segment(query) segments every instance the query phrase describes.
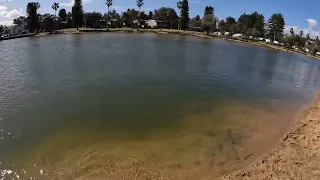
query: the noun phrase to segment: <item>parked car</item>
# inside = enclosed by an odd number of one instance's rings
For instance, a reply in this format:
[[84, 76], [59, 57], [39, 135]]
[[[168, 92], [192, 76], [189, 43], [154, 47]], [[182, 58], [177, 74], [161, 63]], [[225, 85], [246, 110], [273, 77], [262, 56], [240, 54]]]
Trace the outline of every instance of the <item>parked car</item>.
[[271, 43], [271, 40], [269, 39], [265, 39], [266, 44], [267, 43]]

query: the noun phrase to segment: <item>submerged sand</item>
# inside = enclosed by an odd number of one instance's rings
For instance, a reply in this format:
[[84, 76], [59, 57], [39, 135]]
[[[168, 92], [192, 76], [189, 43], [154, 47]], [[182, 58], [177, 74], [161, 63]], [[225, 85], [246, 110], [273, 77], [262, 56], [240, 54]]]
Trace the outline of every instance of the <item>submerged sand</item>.
[[[24, 169], [18, 171], [21, 179], [30, 179], [30, 177], [38, 179], [206, 179], [215, 178], [247, 166], [252, 161], [276, 145], [277, 141], [292, 121], [292, 117], [286, 115], [292, 112], [292, 108], [285, 107], [280, 109], [271, 105], [281, 103], [276, 100], [269, 100], [261, 104], [257, 103], [234, 102], [221, 102], [217, 105], [209, 106], [209, 110], [189, 114], [167, 127], [153, 130], [149, 132], [130, 132], [126, 130], [113, 132], [104, 131], [100, 132], [74, 131], [70, 130], [54, 134], [43, 139], [40, 144], [36, 144], [23, 151], [22, 156], [8, 157], [15, 165]], [[207, 106], [200, 103], [186, 104], [185, 111], [192, 111], [196, 108], [202, 109]], [[266, 106], [266, 102], [271, 104]]]
[[320, 179], [320, 166], [319, 168], [320, 160], [320, 92], [318, 92], [317, 96], [312, 104], [304, 112], [300, 120], [296, 123], [288, 134], [283, 138], [281, 143], [276, 146], [270, 153], [260, 158], [251, 165], [245, 169], [237, 171], [229, 175], [225, 175], [222, 179], [231, 179], [229, 180], [238, 179], [289, 179]]

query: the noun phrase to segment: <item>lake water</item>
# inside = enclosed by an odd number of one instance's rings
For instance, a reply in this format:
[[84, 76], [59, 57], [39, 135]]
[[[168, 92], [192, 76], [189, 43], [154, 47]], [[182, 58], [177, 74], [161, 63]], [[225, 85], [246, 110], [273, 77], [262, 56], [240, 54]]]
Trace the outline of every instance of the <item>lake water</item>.
[[233, 43], [216, 39], [205, 39], [187, 36], [149, 34], [103, 33], [101, 34], [61, 35], [10, 40], [0, 42], [0, 139], [0, 174], [3, 178], [18, 179], [36, 178], [41, 179], [146, 179], [152, 177], [156, 179], [198, 179], [218, 176], [232, 171], [244, 166], [273, 147], [296, 118], [302, 107], [311, 100], [319, 84], [319, 62], [301, 55], [276, 51], [265, 48]]

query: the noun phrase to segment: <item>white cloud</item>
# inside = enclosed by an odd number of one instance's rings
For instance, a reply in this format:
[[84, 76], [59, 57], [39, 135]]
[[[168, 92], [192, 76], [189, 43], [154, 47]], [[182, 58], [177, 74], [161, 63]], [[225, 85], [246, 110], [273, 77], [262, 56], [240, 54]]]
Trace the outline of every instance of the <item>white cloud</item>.
[[[75, 1], [73, 0], [69, 0], [69, 2], [62, 3], [58, 4], [62, 7], [72, 7], [73, 6]], [[83, 3], [88, 3], [92, 1], [93, 0], [84, 0]]]
[[309, 34], [311, 38], [317, 38], [315, 37], [320, 36], [320, 32], [318, 31], [317, 30], [317, 20], [310, 18], [306, 19], [306, 20], [308, 23], [308, 27], [306, 28], [301, 28], [297, 26], [286, 26], [284, 32], [286, 34], [290, 34], [290, 28], [294, 28], [293, 29], [295, 33], [295, 34], [299, 34], [300, 31], [303, 31], [305, 36], [308, 34]]
[[316, 31], [317, 24], [317, 20], [313, 19], [306, 19], [306, 20], [308, 23], [308, 29], [315, 31]]
[[8, 8], [6, 6], [0, 5], [0, 12], [3, 11], [7, 11]]
[[7, 9], [8, 10], [7, 6], [0, 5], [0, 16], [3, 16], [7, 14], [8, 13]]
[[10, 11], [3, 17], [10, 19], [14, 19], [18, 17], [23, 15], [21, 11], [16, 9], [14, 9]]
[[[3, 5], [0, 5], [0, 17], [2, 17], [6, 18], [10, 20], [12, 20], [18, 17], [23, 15], [23, 10], [22, 8], [18, 9], [15, 9], [9, 10], [7, 6]], [[6, 23], [4, 24], [8, 24], [7, 23], [6, 19], [5, 21], [1, 21]]]
[[13, 25], [13, 21], [12, 20], [10, 21], [0, 21], [0, 25], [4, 25], [9, 26]]
[[60, 6], [65, 7], [72, 7], [74, 4], [74, 0], [71, 0], [71, 1], [64, 3], [60, 3]]

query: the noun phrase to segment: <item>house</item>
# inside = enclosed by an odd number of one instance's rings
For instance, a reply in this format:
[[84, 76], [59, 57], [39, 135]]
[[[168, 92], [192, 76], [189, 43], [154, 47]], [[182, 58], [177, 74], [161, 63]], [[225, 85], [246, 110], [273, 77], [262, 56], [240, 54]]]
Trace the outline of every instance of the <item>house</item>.
[[266, 44], [267, 43], [271, 43], [271, 40], [269, 39], [265, 39]]
[[243, 38], [243, 35], [241, 34], [233, 34], [232, 37], [235, 38]]
[[316, 45], [316, 42], [312, 40], [307, 40], [305, 46], [311, 45], [313, 45], [311, 46]]
[[149, 19], [151, 20], [146, 20], [145, 22], [145, 26], [149, 28], [157, 28], [158, 27], [158, 23], [157, 20], [155, 20]]

